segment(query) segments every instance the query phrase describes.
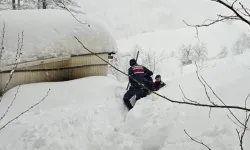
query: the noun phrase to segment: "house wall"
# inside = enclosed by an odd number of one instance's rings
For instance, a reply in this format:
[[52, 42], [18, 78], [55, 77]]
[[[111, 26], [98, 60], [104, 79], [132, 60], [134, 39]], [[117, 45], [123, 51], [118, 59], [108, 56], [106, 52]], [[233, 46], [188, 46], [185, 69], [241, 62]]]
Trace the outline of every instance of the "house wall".
[[[28, 67], [19, 68], [15, 70], [6, 90], [19, 85], [24, 84], [43, 82], [49, 82], [64, 81], [76, 79], [85, 77], [90, 76], [103, 76], [107, 75], [108, 69], [108, 67], [106, 63], [101, 60], [101, 59], [94, 55], [87, 54], [87, 55], [72, 56], [70, 59], [56, 62], [52, 62], [46, 63], [46, 60], [39, 65], [32, 66]], [[0, 91], [3, 91], [10, 76], [10, 70], [6, 71], [0, 72]], [[108, 61], [108, 53], [97, 54], [99, 56], [105, 60]]]

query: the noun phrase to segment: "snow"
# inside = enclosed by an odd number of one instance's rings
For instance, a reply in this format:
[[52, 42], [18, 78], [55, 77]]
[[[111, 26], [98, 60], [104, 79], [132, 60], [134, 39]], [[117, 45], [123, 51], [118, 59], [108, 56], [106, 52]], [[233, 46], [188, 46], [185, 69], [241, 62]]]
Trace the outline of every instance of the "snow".
[[[218, 18], [217, 14], [231, 15], [231, 11], [220, 5], [214, 2], [207, 0], [190, 0], [186, 1], [182, 0], [135, 0], [93, 0], [80, 0], [79, 3], [85, 12], [89, 15], [96, 17], [100, 20], [107, 22], [108, 26], [114, 31], [114, 35], [117, 39], [124, 38], [128, 38], [131, 36], [135, 36], [142, 33], [153, 32], [159, 30], [173, 30], [180, 29], [186, 27], [183, 20], [190, 24], [199, 24], [203, 23], [207, 19], [213, 19], [213, 20]], [[246, 7], [250, 6], [249, 1], [247, 0], [240, 0]], [[238, 4], [234, 5], [238, 7]]]
[[0, 12], [0, 24], [1, 34], [5, 22], [5, 30], [4, 47], [2, 60], [1, 65], [13, 63], [15, 60], [18, 42], [18, 33], [21, 41], [21, 31], [24, 35], [22, 53], [20, 62], [21, 61], [33, 60], [51, 57], [57, 57], [62, 55], [73, 54], [86, 54], [90, 53], [82, 47], [74, 37], [75, 36], [89, 49], [96, 53], [105, 52], [116, 52], [117, 50], [115, 41], [112, 36], [107, 26], [103, 23], [99, 21], [82, 14], [76, 15], [77, 19], [83, 23], [87, 22], [87, 24], [82, 24], [75, 20], [70, 14], [70, 13], [64, 10], [46, 10], [21, 10], [13, 11], [9, 10]]
[[[206, 150], [207, 148], [193, 141], [185, 134], [184, 130], [194, 138], [206, 144], [213, 150], [236, 150], [240, 149], [236, 128], [241, 132], [243, 131], [226, 116], [233, 118], [227, 109], [211, 109], [202, 107], [174, 104], [153, 94], [136, 102], [133, 109], [127, 112], [122, 100], [127, 84], [127, 77], [119, 73], [110, 71], [113, 75], [88, 77], [71, 81], [48, 83], [25, 84], [20, 87], [16, 100], [4, 119], [0, 121], [0, 127], [8, 121], [37, 102], [51, 89], [47, 98], [39, 105], [0, 131], [0, 150], [13, 150], [17, 149], [34, 150], [63, 149], [78, 150], [82, 149], [97, 150], [101, 149], [106, 150], [181, 150], [185, 149], [200, 150]], [[171, 99], [181, 101], [183, 96], [179, 86], [183, 89], [186, 97], [201, 103], [209, 104], [204, 88], [197, 78], [195, 65], [181, 66], [177, 51], [181, 44], [193, 44], [198, 42], [195, 29], [177, 26], [176, 22], [170, 21], [176, 28], [165, 30], [151, 26], [156, 31], [125, 38], [117, 39], [117, 46], [119, 50], [112, 63], [127, 73], [129, 59], [135, 56], [136, 52], [140, 50], [138, 62], [152, 69], [154, 64], [146, 58], [156, 58], [160, 61], [155, 65], [153, 77], [157, 74], [161, 74], [163, 80], [168, 85], [157, 92]], [[230, 55], [222, 59], [214, 59], [223, 45], [230, 48], [237, 39], [238, 34], [248, 31], [248, 27], [238, 21], [230, 25], [224, 23], [199, 30], [199, 39], [207, 44], [210, 60], [203, 63], [199, 72], [220, 98], [228, 105], [234, 105], [243, 107], [250, 88], [250, 52], [248, 51], [240, 55]], [[120, 21], [108, 22], [109, 26], [124, 25], [118, 33], [116, 29], [114, 34], [118, 35], [124, 32], [125, 35], [134, 34], [140, 30], [132, 30], [146, 23], [149, 27], [148, 20], [139, 24], [128, 22], [126, 21], [135, 19], [133, 15], [124, 13], [128, 6], [134, 5], [133, 11], [136, 11], [138, 2], [150, 7], [151, 1], [131, 1], [125, 2], [109, 0], [101, 3], [97, 0], [93, 0], [84, 6], [90, 10], [98, 10], [93, 16], [98, 15], [111, 17], [115, 16]], [[165, 1], [171, 8], [175, 17], [184, 14], [192, 20], [197, 22], [196, 17], [190, 17], [188, 12], [195, 13], [183, 5], [180, 11], [176, 9], [177, 1]], [[16, 86], [7, 92], [0, 103], [0, 117], [14, 98], [17, 88]], [[249, 130], [247, 130], [243, 142], [245, 150], [250, 149], [250, 137]], [[239, 120], [244, 121], [245, 111], [232, 110]], [[212, 101], [218, 104], [222, 104], [208, 88], [208, 93]], [[161, 13], [157, 8], [164, 3], [154, 3], [154, 11]], [[194, 6], [194, 0], [188, 5], [204, 10], [198, 4]], [[108, 13], [104, 13], [95, 7], [105, 9]], [[111, 2], [112, 6], [119, 5], [125, 8], [115, 7], [110, 8]], [[113, 9], [118, 10], [117, 14], [113, 13]], [[142, 30], [149, 30], [143, 25]], [[212, 8], [206, 7], [210, 13]], [[249, 109], [250, 104], [248, 99], [247, 105]], [[124, 5], [130, 2], [132, 5]], [[204, 12], [199, 14], [201, 18]], [[155, 17], [159, 16], [156, 12]], [[202, 1], [203, 4], [209, 4]]]
[[[205, 150], [206, 148], [194, 142], [184, 133], [184, 129], [193, 137], [198, 140], [202, 141], [213, 149], [220, 150], [224, 149], [235, 150], [239, 149], [239, 143], [235, 129], [237, 126], [227, 118], [228, 110], [224, 109], [212, 109], [210, 118], [208, 108], [202, 108], [171, 103], [164, 99], [160, 98], [155, 95], [151, 95], [138, 101], [130, 112], [127, 112], [123, 104], [122, 99], [125, 89], [126, 84], [117, 81], [116, 77], [111, 75], [104, 77], [91, 77], [70, 81], [54, 83], [41, 83], [22, 85], [19, 90], [16, 100], [10, 111], [4, 119], [0, 122], [0, 126], [41, 99], [50, 88], [51, 91], [45, 101], [35, 108], [2, 130], [0, 136], [1, 144], [0, 149], [6, 150], [11, 149], [37, 149], [41, 150], [50, 149], [69, 149], [73, 150], [86, 149], [103, 149], [126, 150], [124, 149], [139, 150], [167, 149], [180, 150], [190, 148], [194, 150]], [[240, 106], [244, 107], [245, 98], [249, 92], [250, 84], [250, 70], [246, 65], [250, 66], [249, 58], [250, 53], [234, 56], [233, 64], [230, 57], [216, 61], [216, 65], [203, 68], [199, 72], [223, 100], [226, 104]], [[187, 97], [203, 103], [209, 103], [207, 99], [202, 86], [197, 79], [195, 71], [195, 66], [186, 66], [189, 68], [194, 68], [186, 73], [181, 77], [177, 77], [167, 83], [167, 87], [162, 88], [158, 93], [162, 94], [172, 99], [181, 101], [182, 95], [178, 85], [181, 85]], [[0, 114], [2, 114], [14, 96], [17, 87], [7, 92], [4, 96], [0, 106]], [[249, 131], [247, 131], [244, 140], [244, 145], [245, 149], [250, 149], [250, 144], [246, 141], [250, 141]], [[232, 110], [240, 120], [244, 119], [244, 111], [240, 111]], [[213, 95], [209, 92], [212, 101], [221, 104]], [[8, 138], [5, 137], [8, 135], [15, 135]], [[246, 107], [250, 107], [249, 102]]]
[[[189, 27], [173, 30], [159, 30], [142, 34], [128, 38], [119, 39], [117, 42], [120, 51], [125, 52], [133, 48], [136, 44], [140, 45], [143, 49], [155, 51], [159, 51], [163, 50], [169, 53], [173, 51], [177, 53], [182, 44], [188, 45], [189, 44], [195, 44], [200, 41], [200, 42], [204, 42], [207, 46], [208, 52], [209, 57], [215, 56], [219, 53], [224, 45], [230, 49], [238, 38], [239, 34], [245, 32], [249, 31], [249, 27], [241, 22], [235, 22], [231, 25], [220, 23], [216, 25], [206, 28], [199, 28], [198, 30], [199, 40], [197, 37], [197, 33], [195, 28]], [[157, 40], [151, 40], [155, 38]], [[216, 39], [215, 37], [216, 34]]]

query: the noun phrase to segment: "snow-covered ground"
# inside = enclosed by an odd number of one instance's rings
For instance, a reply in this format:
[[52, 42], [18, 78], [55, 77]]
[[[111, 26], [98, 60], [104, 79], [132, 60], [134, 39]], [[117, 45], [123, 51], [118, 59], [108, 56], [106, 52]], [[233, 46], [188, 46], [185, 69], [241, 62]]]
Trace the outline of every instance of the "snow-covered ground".
[[[184, 129], [194, 138], [202, 141], [215, 150], [235, 150], [239, 149], [239, 143], [235, 129], [237, 126], [227, 118], [228, 110], [212, 109], [210, 119], [209, 116], [209, 109], [183, 105], [173, 104], [164, 99], [159, 98], [155, 95], [151, 95], [138, 101], [135, 105], [134, 109], [127, 113], [122, 101], [122, 97], [125, 91], [126, 84], [119, 83], [114, 76], [110, 75], [106, 77], [90, 77], [71, 81], [55, 83], [45, 83], [22, 85], [19, 89], [17, 97], [12, 108], [0, 123], [2, 125], [41, 99], [50, 88], [51, 90], [46, 100], [37, 107], [0, 131], [1, 150], [26, 149], [26, 150], [37, 149], [41, 150], [54, 149], [69, 149], [74, 150], [85, 149], [126, 150], [124, 149], [141, 150], [149, 150], [164, 149], [182, 150], [188, 148], [195, 150], [205, 150], [206, 148], [194, 142], [185, 134]], [[223, 100], [228, 105], [244, 106], [244, 101], [249, 92], [250, 84], [249, 71], [250, 64], [249, 59], [250, 53], [246, 53], [235, 57], [217, 60], [216, 63], [200, 70], [201, 74]], [[158, 92], [172, 99], [182, 101], [182, 96], [179, 86], [180, 84], [188, 98], [204, 103], [209, 103], [206, 97], [202, 84], [198, 81], [195, 71], [195, 66], [187, 66], [184, 70], [184, 76], [167, 82], [167, 86]], [[0, 115], [4, 112], [15, 95], [17, 88], [13, 88], [3, 96], [3, 100], [0, 105]], [[244, 146], [246, 150], [250, 148], [249, 142], [250, 138], [249, 131], [247, 131], [244, 140]], [[233, 111], [241, 121], [244, 119], [244, 112], [240, 111]], [[209, 92], [212, 101], [221, 104], [213, 95]], [[10, 134], [10, 138], [5, 138]]]
[[[10, 110], [0, 124], [0, 128], [8, 121], [40, 100], [50, 88], [49, 96], [40, 104], [0, 131], [0, 150], [49, 150], [61, 149], [78, 150], [82, 149], [93, 150], [181, 150], [185, 149], [200, 150], [206, 150], [207, 148], [193, 141], [185, 134], [184, 130], [194, 138], [206, 144], [213, 150], [240, 150], [236, 129], [243, 131], [226, 116], [233, 118], [226, 109], [212, 109], [210, 114], [209, 108], [203, 108], [192, 106], [174, 104], [153, 94], [138, 101], [129, 113], [125, 108], [122, 100], [127, 84], [127, 77], [117, 73], [103, 77], [90, 77], [64, 82], [27, 84], [20, 86], [17, 96]], [[153, 68], [152, 62], [148, 62], [148, 58], [156, 58], [161, 61], [155, 66], [154, 75], [161, 74], [167, 86], [157, 92], [171, 99], [182, 101], [183, 96], [179, 84], [188, 98], [203, 103], [209, 103], [202, 85], [197, 78], [195, 65], [181, 66], [176, 52], [181, 44], [193, 44], [197, 42], [195, 29], [191, 28], [184, 28], [174, 21], [170, 21], [176, 29], [159, 30], [158, 25], [150, 26], [150, 19], [140, 23], [134, 22], [136, 14], [127, 14], [127, 6], [135, 5], [130, 10], [138, 12], [137, 8], [143, 3], [145, 8], [154, 4], [154, 10], [156, 19], [161, 13], [158, 8], [164, 2], [159, 0], [154, 3], [147, 1], [109, 1], [102, 3], [93, 0], [84, 6], [90, 10], [97, 10], [96, 7], [104, 9], [106, 13], [101, 14], [101, 10], [95, 12], [100, 15], [102, 19], [103, 15], [116, 18], [110, 23], [113, 27], [117, 27], [114, 34], [119, 35], [124, 38], [117, 40], [119, 51], [116, 56], [117, 60], [116, 66], [124, 71], [128, 70], [128, 60], [135, 55], [136, 50], [140, 49], [139, 62]], [[224, 102], [228, 105], [244, 106], [245, 100], [250, 91], [250, 51], [237, 56], [231, 55], [222, 59], [215, 59], [205, 62], [202, 69], [198, 71]], [[236, 40], [239, 33], [247, 31], [247, 27], [243, 24], [233, 23], [233, 25], [221, 24], [199, 30], [200, 40], [207, 43], [208, 53], [212, 57], [218, 54], [222, 46], [231, 47]], [[188, 12], [196, 13], [189, 10], [187, 6], [192, 6], [198, 9], [198, 5], [193, 5], [198, 0], [194, 0], [186, 5], [177, 5], [182, 11], [176, 10], [176, 1], [165, 1], [172, 10], [173, 17], [186, 15], [190, 19]], [[0, 118], [15, 96], [17, 86], [6, 93], [0, 103]], [[133, 35], [139, 31], [136, 27], [140, 27], [142, 24], [146, 24], [153, 28], [156, 32], [147, 33], [127, 38], [123, 35]], [[250, 135], [248, 130], [244, 138], [244, 150], [250, 149]], [[233, 110], [237, 117], [243, 122], [246, 112]], [[208, 90], [211, 100], [216, 103], [222, 105], [214, 95]], [[121, 6], [107, 9], [112, 3]], [[191, 16], [192, 21], [201, 21]], [[141, 30], [151, 31], [143, 26]], [[209, 2], [202, 1], [204, 7]], [[250, 107], [249, 99], [246, 107]], [[211, 8], [207, 6], [206, 8], [211, 12]], [[139, 47], [134, 48], [138, 43]], [[117, 14], [111, 13], [117, 11]], [[117, 26], [119, 23], [122, 27]]]

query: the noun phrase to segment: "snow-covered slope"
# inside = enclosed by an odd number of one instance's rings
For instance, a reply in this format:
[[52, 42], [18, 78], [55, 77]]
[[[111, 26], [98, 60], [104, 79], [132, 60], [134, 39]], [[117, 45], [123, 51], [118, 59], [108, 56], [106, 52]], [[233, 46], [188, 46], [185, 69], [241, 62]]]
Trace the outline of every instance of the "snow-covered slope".
[[[132, 49], [136, 44], [140, 45], [143, 49], [147, 50], [151, 49], [153, 51], [158, 51], [158, 52], [163, 50], [170, 54], [173, 51], [177, 53], [182, 44], [188, 45], [189, 44], [195, 44], [198, 42], [197, 35], [195, 28], [189, 27], [175, 30], [160, 30], [153, 32], [146, 33], [139, 35], [121, 39], [117, 40], [117, 42], [120, 51], [125, 52]], [[236, 22], [229, 25], [221, 23], [207, 28], [199, 28], [198, 33], [200, 42], [206, 43], [208, 51], [208, 56], [216, 56], [224, 46], [230, 49], [239, 37], [239, 34], [245, 32], [250, 31], [249, 26], [241, 22]]]
[[[94, 18], [90, 18], [84, 15], [77, 15], [78, 20], [84, 23], [87, 22], [87, 24], [83, 24], [79, 23], [76, 19], [72, 17], [70, 13], [64, 10], [51, 10], [21, 10], [13, 11], [9, 10], [0, 12], [0, 27], [1, 31], [5, 22], [4, 50], [2, 58], [1, 65], [5, 64], [12, 63], [15, 59], [18, 43], [18, 33], [20, 42], [22, 38], [21, 34], [22, 30], [24, 35], [23, 39], [23, 43], [21, 59], [20, 61], [24, 61], [26, 59], [37, 59], [40, 57], [55, 57], [66, 54], [83, 54], [90, 53], [86, 50], [84, 50], [80, 44], [74, 37], [75, 36], [88, 48], [94, 52], [117, 52], [115, 41], [108, 28], [103, 23], [99, 21]], [[21, 48], [21, 41], [20, 46]]]
[[[161, 29], [164, 30], [173, 30], [182, 28], [187, 26], [183, 23], [183, 19], [184, 20], [191, 24], [201, 24], [204, 20], [209, 19], [216, 19], [218, 14], [226, 14], [230, 15], [232, 13], [222, 6], [216, 3], [209, 0], [190, 0], [186, 1], [182, 0], [121, 0], [90, 0], [79, 0], [84, 12], [88, 15], [92, 16], [97, 17], [101, 20], [105, 21], [114, 32], [115, 36], [118, 38], [123, 38], [136, 35], [147, 32], [150, 32]], [[243, 0], [243, 4], [247, 7], [249, 3], [248, 0]], [[234, 2], [231, 0], [229, 0], [229, 2]]]
[[[213, 149], [220, 150], [226, 149], [235, 150], [239, 150], [239, 143], [235, 129], [237, 126], [227, 118], [228, 110], [212, 109], [209, 119], [209, 109], [183, 105], [173, 104], [164, 99], [151, 95], [138, 101], [133, 109], [128, 113], [123, 105], [122, 97], [125, 92], [125, 85], [118, 82], [111, 76], [106, 77], [90, 77], [73, 81], [58, 83], [44, 83], [25, 85], [21, 86], [13, 107], [6, 117], [0, 124], [1, 125], [42, 98], [50, 87], [51, 91], [48, 97], [43, 103], [0, 131], [1, 150], [25, 149], [27, 150], [36, 149], [40, 150], [51, 149], [66, 149], [77, 150], [82, 149], [137, 150], [165, 150], [170, 149], [177, 150], [181, 150], [189, 148], [195, 150], [205, 150], [206, 148], [194, 142], [185, 134], [184, 129], [193, 137], [204, 142]], [[216, 65], [204, 68], [199, 71], [210, 85], [226, 104], [230, 105], [243, 106], [250, 87], [249, 53], [234, 57], [233, 65], [229, 58], [218, 60]], [[194, 70], [184, 76], [168, 82], [166, 87], [158, 92], [172, 99], [182, 101], [182, 94], [179, 88], [180, 84], [188, 98], [204, 103], [209, 103], [206, 96], [202, 85], [197, 78]], [[1, 115], [13, 98], [17, 88], [13, 88], [12, 90], [6, 93], [0, 106]], [[244, 140], [244, 145], [245, 149], [250, 149], [249, 140], [250, 140], [249, 131], [247, 131]], [[244, 119], [244, 111], [233, 111], [241, 121]], [[221, 104], [209, 91], [210, 96], [212, 101]], [[7, 134], [13, 136], [6, 138]], [[250, 107], [249, 102], [246, 107]], [[186, 66], [190, 68], [195, 66]]]

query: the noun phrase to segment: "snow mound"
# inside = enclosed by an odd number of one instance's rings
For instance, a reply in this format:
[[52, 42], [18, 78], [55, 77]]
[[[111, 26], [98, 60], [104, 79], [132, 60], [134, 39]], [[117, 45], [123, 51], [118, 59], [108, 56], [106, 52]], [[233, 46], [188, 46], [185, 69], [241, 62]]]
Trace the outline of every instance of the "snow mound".
[[2, 60], [3, 59], [5, 60], [0, 63], [5, 64], [13, 63], [18, 45], [18, 33], [21, 41], [21, 32], [23, 31], [24, 36], [23, 39], [23, 46], [22, 53], [20, 62], [29, 59], [38, 59], [41, 57], [57, 57], [61, 55], [72, 54], [88, 54], [89, 52], [83, 48], [77, 41], [74, 37], [75, 36], [89, 49], [96, 53], [105, 52], [117, 52], [116, 44], [106, 25], [85, 15], [76, 15], [77, 19], [81, 21], [79, 22], [72, 17], [70, 13], [64, 10], [46, 10], [18, 10], [14, 11], [10, 10], [0, 12], [0, 27], [1, 31], [5, 22], [5, 30], [4, 47]]
[[[120, 86], [118, 82], [108, 77], [85, 77], [87, 78], [70, 81], [58, 83], [43, 83], [24, 85], [21, 86], [14, 104], [6, 116], [6, 118], [0, 121], [0, 126], [29, 107], [34, 104], [42, 98], [50, 88], [51, 90], [46, 100], [9, 126], [2, 130], [0, 136], [1, 143], [0, 150], [17, 149], [38, 149], [42, 150], [49, 149], [70, 149], [74, 150], [83, 149], [102, 149], [102, 145], [112, 141], [108, 141], [107, 136], [114, 131], [117, 126], [124, 121], [124, 107], [122, 103], [122, 96], [120, 93], [124, 93], [124, 88]], [[1, 116], [15, 95], [17, 88], [13, 88], [8, 92], [4, 96], [0, 106], [0, 112]], [[15, 135], [10, 139], [5, 136], [9, 134]], [[17, 143], [9, 145], [8, 142]]]

